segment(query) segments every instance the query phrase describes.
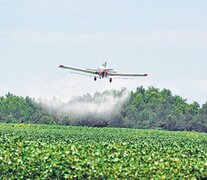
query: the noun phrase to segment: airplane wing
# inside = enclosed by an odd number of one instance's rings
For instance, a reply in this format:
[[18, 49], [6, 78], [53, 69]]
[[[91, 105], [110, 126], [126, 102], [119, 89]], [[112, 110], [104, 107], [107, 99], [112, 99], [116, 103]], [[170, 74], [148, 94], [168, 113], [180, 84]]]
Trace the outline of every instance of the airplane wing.
[[98, 71], [94, 69], [85, 69], [71, 66], [68, 66], [60, 65], [59, 68], [70, 69], [70, 70], [82, 72], [87, 73], [94, 74], [98, 74]]
[[121, 76], [126, 77], [133, 77], [144, 76], [148, 76], [148, 74], [144, 74], [132, 73], [109, 73], [108, 76], [119, 76], [123, 77]]

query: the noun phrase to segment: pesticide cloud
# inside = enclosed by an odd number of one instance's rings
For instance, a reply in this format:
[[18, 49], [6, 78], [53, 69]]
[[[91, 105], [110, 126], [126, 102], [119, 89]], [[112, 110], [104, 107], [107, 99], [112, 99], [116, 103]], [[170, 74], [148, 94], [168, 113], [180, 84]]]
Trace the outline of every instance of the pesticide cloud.
[[129, 99], [130, 95], [130, 91], [136, 87], [137, 85], [135, 81], [125, 81], [116, 79], [111, 83], [106, 79], [97, 80], [96, 82], [91, 78], [70, 74], [61, 78], [52, 78], [48, 75], [41, 74], [37, 77], [33, 79], [27, 84], [26, 88], [27, 92], [26, 94], [37, 99], [42, 105], [44, 107], [50, 111], [56, 113], [58, 117], [63, 118], [60, 116], [74, 116], [74, 119], [79, 118], [83, 119], [84, 118], [102, 119], [104, 118], [106, 119], [119, 114], [122, 108], [124, 103]]
[[71, 100], [65, 103], [55, 98], [49, 99], [42, 98], [40, 99], [40, 103], [49, 110], [56, 113], [64, 115], [72, 115], [78, 118], [90, 117], [97, 118], [106, 119], [111, 117], [112, 115], [120, 113], [122, 107], [125, 102], [129, 99], [130, 93], [129, 91], [125, 89], [120, 89], [122, 90], [107, 90], [102, 93], [98, 93], [96, 92], [92, 97], [89, 93], [83, 96], [75, 97], [71, 98]]

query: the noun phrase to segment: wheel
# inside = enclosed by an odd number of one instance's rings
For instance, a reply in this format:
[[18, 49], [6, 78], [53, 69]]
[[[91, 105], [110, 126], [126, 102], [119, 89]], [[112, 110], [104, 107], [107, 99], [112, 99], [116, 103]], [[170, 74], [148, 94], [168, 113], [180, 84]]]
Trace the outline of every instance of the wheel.
[[110, 84], [112, 82], [112, 78], [110, 78], [109, 80]]
[[94, 81], [98, 80], [97, 79], [96, 75], [94, 78]]

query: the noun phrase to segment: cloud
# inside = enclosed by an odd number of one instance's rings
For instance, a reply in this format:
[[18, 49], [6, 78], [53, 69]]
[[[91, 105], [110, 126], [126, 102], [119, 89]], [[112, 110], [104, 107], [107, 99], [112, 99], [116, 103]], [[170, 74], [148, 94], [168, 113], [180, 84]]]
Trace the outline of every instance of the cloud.
[[[124, 102], [128, 99], [130, 94], [130, 90], [135, 90], [138, 86], [143, 84], [137, 79], [114, 79], [111, 84], [108, 79], [98, 79], [94, 82], [93, 77], [87, 77], [74, 74], [69, 74], [69, 75], [59, 79], [52, 79], [50, 75], [44, 74], [40, 74], [34, 78], [30, 80], [27, 84], [25, 88], [26, 94], [36, 99], [43, 104], [46, 108], [59, 114], [63, 114], [67, 115], [72, 114], [79, 117], [90, 116], [103, 118], [105, 119], [110, 117], [112, 112], [116, 111], [118, 114]], [[90, 94], [88, 101], [78, 98], [88, 94]], [[121, 95], [117, 97], [114, 93], [114, 91], [121, 91]], [[124, 91], [123, 88], [128, 88]], [[102, 93], [106, 91], [108, 93]], [[136, 83], [139, 82], [139, 84]]]
[[69, 101], [67, 103], [63, 103], [62, 101], [55, 98], [50, 99], [42, 98], [39, 100], [43, 106], [44, 106], [48, 109], [59, 114], [66, 115], [73, 115], [77, 117], [81, 118], [86, 116], [99, 117], [106, 119], [110, 117], [112, 113], [115, 114], [114, 111], [119, 112], [124, 102], [128, 99], [130, 94], [129, 91], [125, 90], [120, 90], [121, 94], [122, 95], [116, 96], [113, 89], [109, 91], [106, 91], [102, 93], [96, 93], [93, 97], [90, 95], [86, 95], [82, 97], [74, 97]]
[[[108, 79], [98, 79], [95, 83], [92, 77], [88, 77], [71, 74], [65, 77], [58, 80], [52, 79], [50, 76], [42, 74], [37, 77], [28, 83], [26, 87], [26, 94], [37, 99], [41, 104], [49, 110], [54, 112], [60, 115], [73, 115], [78, 118], [87, 117], [94, 117], [102, 119], [106, 119], [111, 117], [112, 113], [115, 114], [119, 113], [123, 104], [129, 97], [130, 91], [121, 87], [128, 87], [127, 84], [132, 86], [132, 81], [130, 84], [130, 80], [122, 81], [114, 79], [113, 83], [109, 83]], [[121, 96], [116, 96], [116, 91], [121, 92]]]

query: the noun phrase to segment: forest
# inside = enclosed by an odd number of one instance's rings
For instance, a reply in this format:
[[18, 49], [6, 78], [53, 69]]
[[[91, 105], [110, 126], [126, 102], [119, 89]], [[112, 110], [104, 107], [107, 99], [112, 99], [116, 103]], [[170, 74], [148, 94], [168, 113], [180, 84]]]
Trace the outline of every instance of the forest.
[[[157, 129], [170, 130], [207, 132], [207, 103], [200, 105], [198, 102], [188, 103], [187, 100], [177, 95], [173, 95], [171, 91], [167, 89], [160, 89], [153, 87], [145, 88], [141, 86], [137, 88], [135, 92], [129, 92], [129, 96], [122, 105], [118, 100], [113, 106], [111, 113], [106, 115], [99, 115], [92, 113], [82, 116], [78, 116], [76, 113], [60, 109], [53, 108], [49, 108], [42, 103], [42, 102], [29, 97], [21, 97], [8, 93], [4, 96], [0, 97], [0, 122], [11, 123], [22, 123], [45, 124], [75, 125], [82, 126], [107, 127], [135, 128], [140, 129]], [[121, 98], [126, 91], [126, 89], [124, 88], [120, 90], [108, 90], [101, 93], [95, 93], [93, 96], [89, 94], [80, 97], [76, 97], [80, 103], [92, 102], [103, 99], [104, 95], [111, 94], [117, 99]], [[70, 101], [66, 106], [72, 106]]]

